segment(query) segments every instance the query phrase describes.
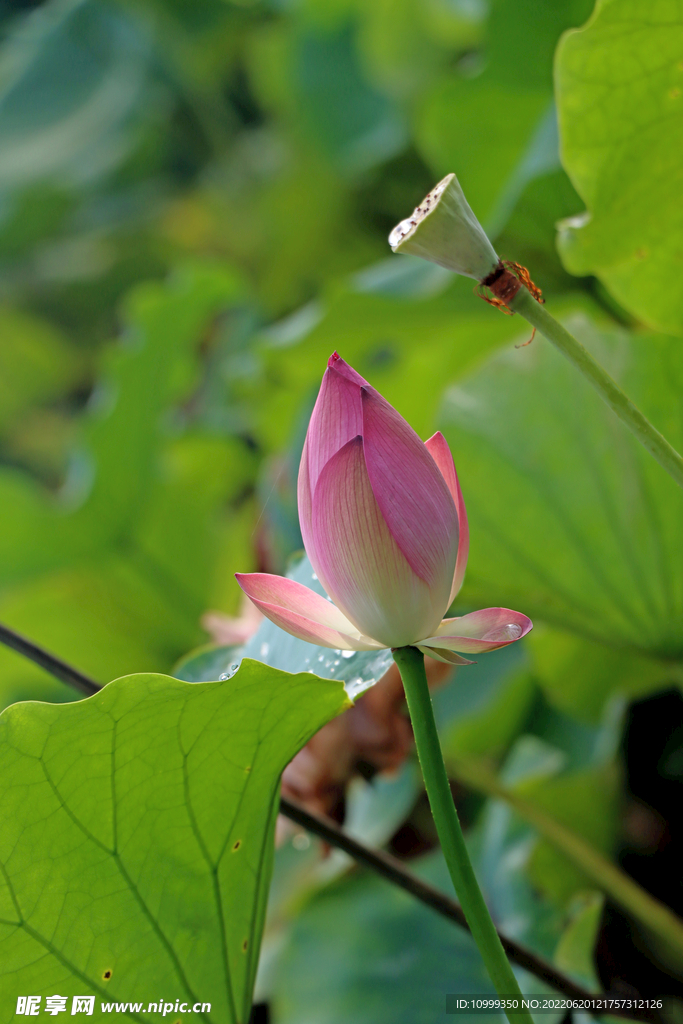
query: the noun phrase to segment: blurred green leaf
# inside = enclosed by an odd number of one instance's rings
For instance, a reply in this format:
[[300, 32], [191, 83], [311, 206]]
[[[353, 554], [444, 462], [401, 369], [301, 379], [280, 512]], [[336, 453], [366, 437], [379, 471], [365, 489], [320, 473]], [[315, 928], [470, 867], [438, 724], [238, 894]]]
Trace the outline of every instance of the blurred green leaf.
[[348, 705], [342, 687], [308, 674], [290, 675], [249, 661], [228, 682], [191, 685], [159, 675], [137, 675], [118, 680], [93, 697], [68, 706], [21, 704], [6, 711], [0, 720], [3, 817], [0, 942], [3, 946], [2, 1020], [12, 1019], [20, 993], [92, 994], [110, 1000], [156, 1001], [163, 994], [212, 1004], [203, 1020], [238, 1023], [248, 1018], [272, 862], [272, 847], [280, 773], [295, 753], [318, 728]]
[[525, 185], [559, 166], [554, 109], [552, 105], [552, 55], [558, 37], [565, 28], [581, 22], [589, 12], [588, 0], [575, 0], [571, 3], [552, 2], [540, 5], [534, 0], [524, 0], [513, 5], [497, 0], [492, 5], [487, 29], [488, 45], [486, 56], [471, 66], [464, 63], [459, 74], [448, 74], [428, 93], [415, 128], [417, 141], [437, 178], [455, 170], [474, 211], [493, 237], [505, 224]]
[[557, 966], [594, 991], [599, 992], [601, 988], [595, 965], [595, 947], [599, 934], [604, 904], [604, 898], [598, 893], [586, 894], [577, 904], [574, 917], [565, 930], [556, 949], [554, 959]]
[[635, 698], [663, 688], [680, 675], [678, 667], [638, 655], [632, 651], [620, 650], [552, 628], [541, 626], [530, 636], [529, 644], [534, 660], [535, 676], [548, 698], [554, 705], [583, 722], [598, 722], [606, 702], [614, 693]]
[[[473, 605], [505, 605], [577, 634], [642, 654], [677, 660], [683, 655], [683, 548], [680, 529], [683, 500], [680, 491], [638, 445], [589, 387], [552, 347], [538, 339], [531, 346], [494, 356], [482, 370], [447, 393], [442, 420], [453, 450], [469, 512], [472, 544], [463, 601]], [[571, 326], [677, 448], [683, 443], [678, 410], [681, 381], [677, 344], [672, 338], [601, 334], [584, 317], [575, 317]], [[614, 679], [603, 677], [603, 697], [614, 689]]]
[[[358, 874], [339, 880], [314, 896], [303, 910], [287, 939], [276, 975], [272, 1004], [275, 1024], [314, 1021], [318, 1024], [338, 1024], [350, 1020], [371, 1024], [429, 1024], [445, 1014], [445, 996], [449, 993], [494, 993], [470, 936], [375, 876]], [[537, 897], [521, 869], [530, 849], [528, 828], [512, 821], [506, 807], [491, 804], [469, 840], [476, 869], [499, 929], [551, 957], [565, 922], [557, 910]], [[448, 893], [451, 889], [446, 866], [437, 852], [411, 863], [411, 869]], [[595, 937], [586, 928], [577, 938], [574, 954], [588, 960]], [[523, 991], [543, 992], [543, 983], [520, 971]], [[476, 1020], [465, 1014], [464, 1021]]]
[[0, 433], [4, 434], [16, 421], [20, 414], [24, 413], [34, 404], [47, 402], [56, 398], [79, 380], [83, 367], [77, 353], [70, 348], [64, 335], [47, 321], [18, 310], [5, 306], [0, 312]]
[[[83, 432], [83, 447], [62, 495], [52, 499], [25, 475], [5, 470], [0, 476], [0, 491], [4, 504], [0, 559], [4, 590], [0, 598], [0, 613], [6, 621], [101, 680], [142, 668], [152, 670], [170, 667], [180, 654], [200, 641], [199, 618], [210, 600], [217, 557], [222, 547], [220, 508], [226, 498], [239, 493], [249, 475], [242, 444], [232, 439], [171, 438], [163, 419], [196, 381], [197, 344], [217, 313], [241, 294], [239, 283], [231, 272], [209, 266], [184, 269], [164, 284], [146, 285], [128, 302], [128, 328], [120, 345], [110, 353], [107, 373], [91, 401]], [[1, 702], [30, 694], [29, 681], [44, 679], [40, 670], [0, 651]], [[67, 692], [53, 683], [42, 694]]]
[[88, 0], [52, 0], [22, 22], [4, 39], [0, 56], [0, 190], [24, 185], [29, 181], [52, 176], [83, 182], [108, 170], [121, 159], [127, 147], [122, 130], [139, 100], [145, 77], [149, 43], [143, 32], [115, 6]]
[[683, 262], [679, 243], [683, 222], [679, 197], [683, 180], [682, 163], [681, 105], [683, 101], [683, 12], [676, 1], [645, 8], [638, 0], [601, 0], [585, 28], [566, 34], [558, 49], [556, 69], [557, 95], [561, 131], [563, 164], [589, 211], [565, 222], [560, 231], [560, 250], [566, 265], [573, 274], [596, 274], [624, 307], [639, 318], [661, 330], [679, 334], [683, 331], [683, 279], [680, 272]]
[[[278, 971], [272, 1004], [275, 1024], [339, 1024], [351, 1020], [359, 1024], [431, 1024], [445, 1014], [445, 996], [449, 993], [494, 993], [480, 957], [469, 935], [380, 879], [362, 874], [342, 879], [315, 896], [298, 917], [286, 945]], [[435, 856], [422, 866], [430, 881], [447, 886], [447, 874]]]
[[445, 757], [454, 756], [482, 755], [497, 756], [504, 752], [528, 716], [535, 694], [535, 687], [530, 675], [528, 654], [524, 645], [516, 644], [480, 658], [476, 664], [455, 670], [454, 679], [433, 693], [433, 702]]
[[[517, 787], [519, 793], [541, 810], [582, 838], [595, 850], [610, 857], [614, 851], [618, 821], [617, 815], [618, 779], [614, 766], [608, 765], [596, 769], [562, 775], [555, 778], [530, 781]], [[579, 891], [595, 886], [596, 879], [585, 873], [562, 852], [558, 844], [541, 839], [535, 848], [529, 862], [529, 875], [533, 883], [547, 896], [564, 906]]]
[[309, 29], [300, 39], [294, 56], [295, 76], [301, 118], [317, 145], [325, 152], [347, 173], [363, 170], [392, 156], [404, 146], [407, 140], [402, 118], [389, 99], [364, 80], [358, 62], [352, 26], [345, 26], [340, 31], [321, 33]]
[[[259, 382], [258, 406], [260, 435], [269, 448], [277, 445], [284, 428], [291, 435], [302, 404], [309, 401], [311, 408], [330, 355], [336, 350], [391, 402], [425, 440], [433, 431], [440, 397], [448, 382], [456, 380], [493, 350], [515, 336], [518, 326], [511, 318], [495, 316], [473, 297], [469, 282], [452, 277], [452, 284], [445, 292], [428, 298], [405, 296], [402, 300], [380, 293], [339, 288], [332, 293], [321, 317], [302, 337], [297, 336], [288, 344], [277, 339], [263, 346], [264, 379]], [[400, 268], [404, 257], [397, 256], [394, 263]]]

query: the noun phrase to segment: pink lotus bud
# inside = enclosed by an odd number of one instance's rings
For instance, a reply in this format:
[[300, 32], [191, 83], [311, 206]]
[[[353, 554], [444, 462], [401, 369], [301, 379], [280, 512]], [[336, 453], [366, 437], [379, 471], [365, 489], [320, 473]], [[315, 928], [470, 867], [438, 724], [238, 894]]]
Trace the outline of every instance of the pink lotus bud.
[[442, 620], [463, 581], [469, 543], [467, 516], [449, 446], [439, 432], [424, 444], [410, 426], [382, 396], [335, 353], [330, 359], [311, 418], [300, 465], [298, 488], [299, 515], [306, 553], [330, 601], [298, 583], [268, 574], [236, 574], [241, 587], [263, 614], [291, 634], [312, 643], [336, 649], [365, 650], [414, 645], [438, 660], [463, 664], [456, 651], [475, 653], [502, 647], [524, 636], [533, 626], [526, 616], [503, 608], [485, 609], [459, 618]]

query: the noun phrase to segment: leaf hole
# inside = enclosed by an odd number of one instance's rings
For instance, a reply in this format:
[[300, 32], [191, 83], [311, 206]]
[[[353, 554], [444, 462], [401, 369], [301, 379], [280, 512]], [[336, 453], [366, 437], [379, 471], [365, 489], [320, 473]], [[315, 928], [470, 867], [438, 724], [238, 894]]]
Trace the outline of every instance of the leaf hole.
[[246, 953], [248, 946], [248, 939], [244, 939], [244, 940], [242, 944], [242, 951]]
[[234, 844], [232, 848], [232, 852], [236, 852], [240, 847], [241, 845], [241, 841], [239, 838]]
[[104, 971], [102, 976], [103, 980], [110, 980], [112, 976], [112, 969], [108, 969]]

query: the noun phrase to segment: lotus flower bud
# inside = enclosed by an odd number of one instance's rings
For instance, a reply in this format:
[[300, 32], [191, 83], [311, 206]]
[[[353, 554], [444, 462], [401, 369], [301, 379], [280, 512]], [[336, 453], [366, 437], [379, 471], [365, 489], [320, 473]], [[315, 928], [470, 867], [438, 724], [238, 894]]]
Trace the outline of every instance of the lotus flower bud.
[[336, 649], [367, 650], [413, 645], [437, 660], [458, 664], [470, 663], [455, 652], [478, 653], [508, 645], [526, 634], [533, 626], [526, 616], [508, 609], [490, 608], [453, 619], [442, 619], [463, 581], [469, 544], [467, 516], [451, 453], [440, 432], [424, 443], [397, 411], [366, 381], [335, 353], [330, 359], [308, 429], [301, 460], [298, 485], [299, 516], [305, 547], [312, 565], [330, 600], [294, 581], [267, 574], [237, 574], [238, 583], [261, 612], [284, 630], [311, 643]]
[[466, 200], [455, 174], [449, 174], [431, 191], [413, 212], [412, 216], [402, 221], [394, 228], [389, 237], [389, 243], [394, 252], [412, 254], [436, 263], [456, 273], [482, 281], [498, 267], [499, 258]]

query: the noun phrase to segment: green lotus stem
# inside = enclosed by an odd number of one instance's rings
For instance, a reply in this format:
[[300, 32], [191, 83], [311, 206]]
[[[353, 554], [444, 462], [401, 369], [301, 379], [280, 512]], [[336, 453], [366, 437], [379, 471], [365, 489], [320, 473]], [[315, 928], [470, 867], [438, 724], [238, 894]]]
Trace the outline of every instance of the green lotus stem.
[[579, 341], [575, 338], [537, 302], [525, 287], [521, 287], [514, 297], [508, 301], [508, 307], [518, 313], [559, 349], [563, 354], [584, 376], [599, 393], [604, 400], [646, 449], [673, 478], [683, 488], [683, 458], [632, 402], [628, 398], [617, 384]]
[[[394, 648], [392, 652], [401, 675], [414, 733], [417, 751], [434, 820], [444, 856], [457, 894], [472, 934], [497, 993], [502, 997], [516, 996], [521, 1002], [522, 994], [494, 926], [471, 864], [451, 792], [436, 727], [432, 703], [425, 671], [423, 654], [414, 647]], [[529, 1011], [518, 1010], [507, 1016], [511, 1021], [532, 1023], [533, 1019]]]

